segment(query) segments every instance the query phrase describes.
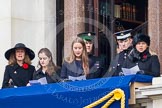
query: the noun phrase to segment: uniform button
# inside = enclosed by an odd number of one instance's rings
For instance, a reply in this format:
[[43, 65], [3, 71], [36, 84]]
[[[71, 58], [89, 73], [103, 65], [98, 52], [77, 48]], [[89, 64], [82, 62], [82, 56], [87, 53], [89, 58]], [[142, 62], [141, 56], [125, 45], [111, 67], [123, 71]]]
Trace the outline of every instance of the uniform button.
[[115, 68], [114, 66], [113, 68]]
[[124, 53], [124, 55], [127, 55], [127, 53]]
[[126, 56], [123, 57], [126, 59]]
[[118, 66], [120, 65], [119, 63]]
[[135, 64], [138, 65], [138, 63]]

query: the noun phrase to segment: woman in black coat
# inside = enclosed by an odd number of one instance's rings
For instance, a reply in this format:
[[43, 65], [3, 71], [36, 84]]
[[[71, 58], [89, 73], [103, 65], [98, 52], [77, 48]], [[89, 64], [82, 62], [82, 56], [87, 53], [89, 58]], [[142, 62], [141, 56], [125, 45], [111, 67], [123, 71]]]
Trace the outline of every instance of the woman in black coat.
[[128, 56], [123, 66], [125, 68], [131, 68], [137, 65], [138, 65], [138, 66], [140, 70], [140, 71], [137, 72], [137, 74], [141, 74], [148, 75], [156, 77], [160, 76], [160, 65], [158, 57], [155, 53], [153, 53], [149, 50], [150, 42], [150, 37], [146, 35], [142, 34], [138, 34], [134, 36], [133, 43], [134, 48], [133, 49]]
[[47, 83], [54, 83], [59, 82], [61, 81], [60, 77], [59, 73], [60, 75], [60, 69], [54, 64], [52, 54], [49, 49], [45, 48], [41, 48], [43, 49], [40, 49], [39, 53], [38, 51], [39, 62], [38, 64], [39, 68], [38, 70], [34, 72], [33, 79], [35, 80], [39, 80], [37, 79], [43, 78], [45, 77], [47, 81]]
[[26, 86], [29, 82], [29, 80], [32, 80], [34, 71], [35, 71], [35, 67], [31, 65], [31, 60], [33, 60], [35, 56], [34, 52], [30, 49], [26, 47], [23, 43], [20, 43], [16, 44], [14, 48], [12, 48], [6, 51], [5, 56], [5, 57], [8, 61], [8, 64], [5, 69], [4, 77], [3, 81], [2, 88], [6, 88], [15, 87]]

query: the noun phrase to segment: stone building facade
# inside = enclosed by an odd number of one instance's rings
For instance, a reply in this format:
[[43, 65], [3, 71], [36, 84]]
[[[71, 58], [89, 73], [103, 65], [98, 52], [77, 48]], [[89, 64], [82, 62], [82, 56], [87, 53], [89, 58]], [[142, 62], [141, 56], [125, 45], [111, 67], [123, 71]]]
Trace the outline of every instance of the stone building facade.
[[[1, 36], [0, 43], [0, 72], [1, 70], [0, 77], [0, 84], [1, 84], [3, 77], [5, 66], [7, 64], [7, 60], [4, 57], [4, 52], [8, 49], [14, 46], [16, 43], [21, 42], [25, 43], [29, 47], [33, 49], [36, 53], [36, 57], [32, 63], [36, 66], [38, 61], [37, 54], [38, 50], [43, 47], [49, 48], [52, 52], [54, 57], [54, 61], [61, 64], [63, 57], [68, 56], [71, 46], [72, 40], [76, 37], [77, 33], [84, 32], [86, 28], [85, 23], [89, 23], [95, 27], [93, 28], [89, 28], [89, 30], [99, 33], [98, 29], [96, 29], [97, 25], [100, 25], [97, 20], [99, 20], [97, 16], [89, 16], [89, 20], [85, 18], [85, 10], [88, 8], [84, 5], [87, 3], [86, 0], [0, 0], [0, 38]], [[161, 34], [162, 30], [162, 0], [148, 0], [148, 33], [151, 38], [151, 49], [157, 53], [159, 57], [162, 68], [162, 38]], [[110, 50], [110, 54], [111, 58], [109, 60], [113, 59], [116, 50], [115, 46], [114, 37], [109, 37]], [[99, 44], [97, 40], [95, 40], [95, 54], [98, 55], [98, 44]], [[90, 0], [92, 3], [100, 1], [98, 0]], [[94, 13], [98, 12], [97, 8], [95, 8]], [[60, 44], [64, 44], [62, 46], [58, 47]], [[64, 8], [58, 8], [62, 6]], [[94, 20], [90, 20], [93, 17]], [[109, 35], [113, 35], [110, 32]], [[58, 56], [63, 55], [60, 57]], [[62, 18], [62, 20], [59, 19]], [[98, 6], [93, 6], [96, 7]]]

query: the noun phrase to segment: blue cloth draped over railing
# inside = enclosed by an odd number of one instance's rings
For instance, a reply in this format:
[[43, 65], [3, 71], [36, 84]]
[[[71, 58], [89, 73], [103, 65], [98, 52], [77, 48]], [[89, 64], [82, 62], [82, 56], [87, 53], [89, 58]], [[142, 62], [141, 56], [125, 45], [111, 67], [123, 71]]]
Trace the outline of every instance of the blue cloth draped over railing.
[[[126, 98], [126, 108], [128, 108], [128, 100], [130, 97], [130, 82], [152, 82], [152, 78], [151, 76], [141, 75], [132, 75], [128, 76], [122, 76], [118, 77], [104, 78], [88, 80], [71, 82], [57, 83], [53, 84], [41, 85], [26, 87], [3, 89], [0, 90], [0, 108], [46, 108], [44, 107], [53, 108], [81, 108], [99, 99], [107, 94], [113, 90], [117, 88], [119, 88], [123, 90], [125, 94]], [[110, 108], [120, 108], [120, 101], [117, 101], [112, 104], [111, 104]], [[101, 105], [97, 106], [101, 108]]]

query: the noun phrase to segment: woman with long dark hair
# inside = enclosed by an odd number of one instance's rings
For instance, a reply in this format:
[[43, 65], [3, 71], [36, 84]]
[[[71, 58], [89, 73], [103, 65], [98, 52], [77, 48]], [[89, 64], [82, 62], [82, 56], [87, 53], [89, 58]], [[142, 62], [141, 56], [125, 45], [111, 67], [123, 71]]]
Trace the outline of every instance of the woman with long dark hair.
[[35, 72], [34, 71], [33, 79], [36, 80], [40, 79], [41, 78], [45, 77], [47, 81], [47, 83], [55, 83], [60, 81], [60, 77], [59, 76], [60, 72], [60, 68], [58, 67], [54, 64], [52, 55], [51, 51], [47, 48], [42, 48], [38, 53], [39, 61], [38, 65], [39, 69]]

